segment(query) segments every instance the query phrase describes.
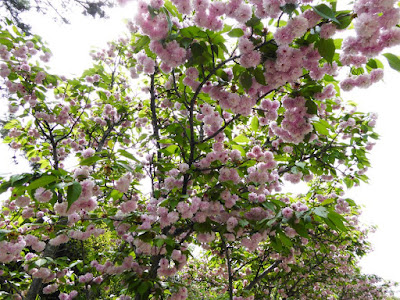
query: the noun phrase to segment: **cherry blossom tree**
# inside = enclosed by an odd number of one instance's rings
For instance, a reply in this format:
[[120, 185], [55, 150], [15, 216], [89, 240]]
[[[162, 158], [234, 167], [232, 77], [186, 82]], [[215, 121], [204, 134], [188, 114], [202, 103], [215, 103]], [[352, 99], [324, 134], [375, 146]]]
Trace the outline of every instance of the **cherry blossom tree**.
[[[213, 1], [154, 0], [139, 3], [135, 18], [128, 25], [130, 35], [109, 43], [107, 49], [92, 52], [93, 66], [76, 79], [52, 74], [43, 66], [52, 56], [39, 36], [25, 36], [9, 21], [0, 25], [1, 90], [9, 109], [5, 140], [19, 157], [29, 160], [31, 169], [2, 180], [0, 193], [10, 192], [3, 204], [0, 217], [0, 272], [1, 296], [5, 299], [193, 299], [199, 290], [219, 299], [358, 299], [384, 299], [391, 293], [390, 284], [372, 276], [362, 274], [357, 266], [358, 259], [368, 250], [365, 227], [359, 224], [360, 209], [356, 203], [345, 196], [345, 189], [369, 180], [365, 173], [370, 165], [367, 156], [379, 135], [373, 131], [377, 115], [357, 111], [357, 107], [341, 98], [341, 90], [367, 87], [383, 78], [382, 62], [375, 56], [400, 42], [399, 10], [393, 0], [358, 0], [350, 10], [339, 10], [336, 1], [248, 0]], [[294, 195], [287, 190], [288, 183], [295, 184], [308, 183], [308, 193]], [[392, 68], [399, 69], [399, 59], [395, 54], [384, 52]], [[199, 252], [208, 256], [198, 263]], [[339, 33], [346, 30], [349, 34], [343, 39]]]

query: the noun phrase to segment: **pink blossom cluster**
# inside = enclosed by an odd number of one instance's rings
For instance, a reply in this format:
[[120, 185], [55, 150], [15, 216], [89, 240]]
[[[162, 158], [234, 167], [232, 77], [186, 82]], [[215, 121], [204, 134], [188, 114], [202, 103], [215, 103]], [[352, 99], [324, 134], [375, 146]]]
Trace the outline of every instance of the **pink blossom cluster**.
[[270, 17], [271, 18], [278, 18], [282, 11], [280, 8], [283, 4], [281, 0], [250, 0], [249, 2], [253, 4], [256, 8], [255, 13], [256, 16], [261, 19]]
[[69, 215], [75, 212], [81, 212], [83, 211], [88, 212], [94, 210], [97, 206], [97, 201], [91, 196], [93, 196], [93, 192], [97, 190], [97, 188], [94, 183], [94, 182], [88, 179], [84, 180], [85, 181], [80, 182], [82, 189], [81, 193], [79, 197], [71, 206], [68, 211], [63, 211], [67, 209], [66, 202], [59, 204], [58, 211], [61, 214], [65, 214]]
[[291, 227], [289, 227], [289, 226], [285, 228], [285, 233], [289, 238], [293, 238], [298, 235], [297, 234], [296, 230]]
[[238, 184], [241, 180], [241, 179], [236, 169], [224, 167], [220, 169], [218, 179], [220, 182], [231, 181], [236, 184]]
[[159, 263], [159, 267], [157, 270], [157, 274], [160, 276], [170, 276], [174, 275], [178, 271], [176, 267], [174, 265], [170, 266], [170, 261], [166, 258], [161, 258]]
[[232, 232], [234, 232], [234, 228], [238, 225], [238, 219], [236, 217], [232, 216], [227, 220], [226, 225], [227, 231]]
[[0, 56], [4, 61], [8, 61], [10, 59], [11, 55], [11, 54], [8, 50], [7, 46], [1, 44], [0, 47]]
[[15, 204], [19, 207], [25, 207], [29, 205], [30, 203], [30, 198], [26, 196], [21, 196], [19, 197], [15, 200]]
[[70, 294], [64, 293], [60, 293], [59, 298], [61, 300], [71, 300], [75, 298], [77, 295], [78, 297], [78, 292], [75, 290], [74, 290], [69, 293]]
[[169, 171], [165, 174], [168, 176], [164, 181], [164, 186], [167, 190], [171, 190], [175, 188], [181, 188], [183, 184], [183, 178], [178, 179], [178, 178], [180, 175], [180, 174], [179, 170], [175, 169], [173, 169]]
[[282, 212], [282, 216], [287, 219], [290, 219], [293, 215], [294, 214], [293, 209], [289, 207], [284, 207], [286, 208], [283, 208], [281, 212]]
[[103, 234], [104, 234], [105, 230], [100, 228], [96, 228], [95, 225], [88, 225], [85, 232], [83, 232], [80, 230], [73, 230], [69, 231], [69, 237], [74, 239], [81, 240], [86, 240], [92, 235], [95, 237], [97, 237]]
[[[137, 63], [136, 68], [137, 72], [143, 72], [146, 74], [153, 74], [155, 71], [156, 64], [154, 60], [146, 55], [146, 54], [142, 52], [137, 55]], [[131, 74], [132, 76], [132, 72], [131, 70]]]
[[67, 243], [69, 241], [69, 237], [65, 234], [61, 234], [54, 238], [49, 240], [49, 244], [53, 246], [58, 246], [62, 244]]
[[[8, 263], [15, 260], [20, 259], [21, 259], [21, 252], [25, 247], [27, 243], [26, 242], [23, 238], [19, 237], [16, 241], [12, 241], [8, 242], [4, 240], [0, 242], [0, 262], [4, 263]], [[42, 244], [35, 244], [37, 250], [42, 250], [45, 248], [41, 249]]]
[[251, 18], [252, 14], [252, 10], [251, 5], [250, 5], [246, 3], [242, 0], [230, 0], [226, 5], [225, 10], [226, 8], [226, 15], [231, 18], [235, 19], [238, 22], [243, 24], [245, 23]]
[[370, 74], [364, 74], [354, 77], [350, 77], [341, 81], [340, 86], [344, 91], [349, 91], [353, 89], [355, 87], [363, 88], [367, 88], [373, 84], [379, 81], [383, 78], [383, 70], [381, 69], [373, 69]]
[[177, 266], [177, 269], [180, 270], [185, 266], [187, 262], [187, 258], [180, 250], [174, 249], [171, 254], [171, 257], [174, 261]]
[[110, 261], [106, 261], [103, 265], [96, 261], [97, 260], [92, 261], [90, 265], [96, 269], [99, 272], [103, 274], [121, 274], [126, 271], [132, 271], [140, 275], [141, 274], [143, 273], [143, 268], [136, 262], [134, 260], [132, 256], [126, 256], [121, 265], [115, 265]]
[[165, 73], [169, 73], [172, 69], [177, 67], [183, 64], [186, 60], [187, 52], [184, 48], [180, 47], [176, 40], [168, 43], [164, 46], [161, 42], [157, 41], [151, 41], [150, 48], [157, 56], [162, 61], [161, 68]]
[[4, 78], [8, 77], [11, 72], [11, 70], [9, 69], [7, 64], [3, 63], [1, 64], [0, 65], [0, 76]]
[[137, 198], [135, 197], [131, 198], [133, 199], [124, 202], [120, 204], [119, 208], [122, 213], [127, 214], [133, 212], [137, 209]]
[[[271, 172], [270, 170], [274, 168], [276, 166], [276, 162], [272, 159], [269, 161], [265, 162], [261, 162], [247, 169], [248, 175], [247, 180], [248, 182], [252, 182], [260, 184], [264, 184], [268, 183], [269, 187], [267, 188], [272, 191], [275, 187], [277, 187], [276, 183], [278, 182], [278, 177], [279, 177], [275, 170]], [[268, 189], [263, 192], [267, 195], [269, 195]]]
[[355, 55], [360, 54], [368, 57], [377, 55], [385, 48], [394, 46], [400, 44], [400, 29], [395, 26], [399, 23], [400, 9], [394, 6], [396, 1], [388, 0], [358, 0], [354, 6], [354, 11], [357, 15], [354, 25], [356, 33], [356, 37], [349, 37], [345, 39], [342, 45], [343, 52], [346, 54]]
[[247, 251], [252, 252], [256, 250], [259, 244], [260, 243], [265, 240], [266, 240], [268, 236], [266, 232], [264, 231], [262, 235], [260, 232], [258, 232], [248, 237], [243, 238], [241, 241], [241, 246], [247, 249]]
[[[223, 23], [220, 17], [224, 15], [234, 19], [240, 23], [244, 23], [251, 18], [252, 13], [251, 6], [245, 3], [241, 0], [232, 0], [227, 3], [221, 2], [214, 2], [212, 3], [208, 0], [194, 0], [193, 5], [196, 12], [194, 20], [195, 24], [201, 27], [203, 27], [214, 31], [218, 31], [222, 29]], [[183, 2], [181, 1], [174, 1], [177, 2]]]
[[[201, 200], [203, 201], [198, 201], [198, 199], [196, 205], [195, 203], [194, 205], [192, 200], [192, 204], [191, 210], [195, 212], [195, 208], [197, 212], [194, 218], [192, 219], [199, 223], [203, 223], [207, 221], [207, 217], [211, 219], [215, 220], [221, 216], [221, 214], [225, 214], [225, 211], [223, 205], [218, 201], [209, 201], [206, 199]], [[199, 198], [194, 198], [193, 200], [194, 200]]]
[[267, 164], [266, 168], [271, 169], [275, 167], [276, 166], [276, 162], [274, 160], [274, 156], [272, 152], [267, 150], [265, 151], [264, 152], [260, 146], [254, 146], [251, 150], [250, 152], [246, 153], [246, 157], [252, 159], [254, 159], [259, 162], [264, 162]]
[[94, 83], [99, 82], [101, 78], [99, 74], [95, 74], [92, 76], [86, 76], [85, 79], [88, 83]]
[[82, 156], [83, 158], [87, 158], [91, 157], [95, 154], [95, 150], [92, 148], [88, 148], [82, 151]]
[[56, 278], [56, 274], [54, 273], [49, 269], [45, 267], [40, 267], [39, 269], [35, 268], [30, 269], [29, 271], [30, 275], [32, 275], [33, 278], [39, 278], [43, 280], [43, 282], [49, 282], [54, 279]]
[[233, 299], [234, 300], [254, 300], [254, 296], [252, 295], [247, 297], [238, 296], [234, 296]]
[[301, 212], [308, 211], [308, 206], [305, 204], [299, 201], [298, 202], [292, 203], [291, 206], [295, 211]]
[[85, 274], [78, 277], [78, 281], [81, 283], [88, 283], [92, 281], [94, 277], [93, 274], [88, 272], [88, 273]]
[[313, 130], [313, 126], [308, 122], [310, 116], [307, 112], [306, 101], [303, 97], [299, 96], [295, 98], [291, 98], [285, 95], [282, 102], [283, 106], [286, 110], [280, 128], [276, 122], [271, 123], [271, 128], [274, 133], [283, 139], [283, 141], [298, 144], [302, 142], [305, 136]]
[[198, 233], [196, 237], [197, 237], [198, 242], [203, 243], [205, 244], [210, 243], [215, 240], [215, 233], [213, 232], [206, 232], [204, 233]]
[[172, 2], [176, 7], [177, 8], [179, 13], [184, 14], [189, 14], [191, 13], [193, 9], [192, 4], [190, 0], [172, 0]]
[[336, 33], [337, 29], [336, 25], [332, 23], [325, 23], [321, 25], [319, 34], [321, 38], [325, 39], [329, 39], [330, 38]]
[[238, 46], [241, 53], [240, 57], [239, 62], [243, 67], [247, 68], [256, 67], [261, 61], [261, 53], [258, 51], [254, 49], [254, 46], [252, 42], [246, 37], [241, 37], [239, 41], [239, 45]]
[[115, 189], [123, 193], [127, 193], [131, 184], [133, 179], [133, 175], [131, 173], [127, 173], [118, 179], [115, 183]]
[[[265, 79], [270, 89], [273, 89], [283, 85], [287, 82], [293, 82], [303, 75], [302, 67], [309, 67], [318, 68], [320, 56], [318, 52], [309, 47], [298, 49], [293, 48], [286, 45], [281, 45], [276, 52], [276, 60], [267, 60], [265, 63]], [[309, 54], [314, 54], [313, 56]]]
[[343, 214], [350, 213], [351, 210], [347, 201], [346, 200], [342, 198], [338, 198], [337, 200], [337, 204], [335, 206], [335, 211], [338, 213]]
[[168, 33], [168, 21], [166, 16], [164, 13], [160, 13], [153, 17], [151, 15], [148, 8], [148, 4], [144, 1], [139, 1], [138, 6], [138, 11], [135, 17], [136, 24], [138, 25], [144, 34], [149, 36], [152, 40], [156, 40], [156, 41], [164, 39]]
[[238, 195], [234, 194], [232, 195], [228, 189], [225, 189], [220, 195], [222, 200], [224, 200], [224, 204], [227, 209], [231, 208], [235, 205], [239, 198]]
[[118, 121], [120, 118], [120, 116], [118, 114], [117, 109], [110, 104], [106, 104], [104, 107], [103, 116], [104, 120]]
[[276, 41], [278, 45], [287, 45], [291, 43], [295, 38], [298, 38], [304, 35], [307, 31], [309, 27], [309, 23], [307, 19], [304, 17], [300, 15], [293, 18], [289, 19], [286, 26], [278, 28], [275, 33], [274, 35], [275, 41]]
[[179, 202], [176, 208], [179, 213], [181, 214], [181, 218], [184, 219], [191, 219], [196, 211], [197, 213], [198, 208], [193, 205], [190, 205], [189, 207], [189, 203], [185, 201], [180, 201], [182, 202]]
[[5, 84], [8, 89], [8, 92], [13, 94], [14, 93], [20, 92], [20, 93], [25, 95], [26, 94], [26, 90], [23, 84], [18, 82], [15, 83], [11, 81], [6, 81], [6, 83]]
[[248, 220], [260, 221], [261, 220], [265, 219], [269, 219], [275, 216], [274, 212], [268, 209], [264, 209], [261, 207], [252, 207], [250, 210], [244, 213], [244, 217]]
[[57, 283], [52, 284], [48, 285], [43, 288], [43, 294], [51, 294], [57, 291], [59, 286]]
[[264, 117], [259, 117], [259, 123], [262, 127], [263, 126], [267, 125], [270, 121], [274, 121], [277, 119], [278, 115], [277, 110], [280, 106], [280, 102], [276, 100], [272, 101], [268, 99], [263, 99], [260, 103], [260, 107], [263, 111], [264, 115]]
[[178, 291], [178, 292], [172, 294], [168, 299], [171, 300], [183, 300], [187, 299], [188, 295], [188, 291], [186, 287], [181, 287]]
[[46, 188], [40, 187], [35, 191], [34, 195], [35, 199], [42, 203], [45, 203], [50, 201], [53, 196], [53, 192], [52, 192], [49, 190], [44, 189]]
[[314, 94], [314, 98], [318, 100], [330, 99], [334, 97], [336, 95], [336, 91], [334, 85], [332, 84], [330, 84], [325, 87], [324, 87], [323, 91], [318, 93]]
[[195, 79], [198, 79], [199, 73], [197, 69], [193, 67], [191, 67], [187, 69], [185, 74], [186, 74], [185, 78], [183, 79], [183, 83], [186, 85], [191, 87], [193, 91], [196, 91], [200, 84], [201, 83], [197, 80]]
[[178, 221], [179, 217], [179, 213], [175, 211], [168, 212], [168, 208], [164, 207], [158, 207], [158, 209], [157, 213], [159, 217], [160, 228], [164, 228], [173, 224]]
[[203, 91], [209, 93], [210, 97], [218, 102], [222, 109], [227, 110], [231, 110], [235, 114], [240, 114], [244, 116], [248, 116], [251, 114], [253, 106], [256, 104], [256, 99], [253, 99], [245, 95], [240, 95], [236, 93], [231, 93], [225, 90], [219, 86], [212, 86]]
[[210, 105], [206, 103], [200, 105], [201, 114], [196, 115], [197, 119], [203, 121], [205, 125], [204, 129], [207, 135], [210, 136], [214, 134], [217, 130], [219, 130], [223, 122], [223, 120], [219, 113]]
[[303, 173], [302, 172], [299, 172], [295, 173], [285, 173], [284, 176], [284, 180], [291, 182], [292, 184], [296, 184], [300, 182], [302, 177], [303, 177]]
[[70, 111], [70, 106], [66, 105], [64, 105], [58, 114], [56, 118], [56, 122], [63, 125], [66, 125], [70, 119], [69, 113]]

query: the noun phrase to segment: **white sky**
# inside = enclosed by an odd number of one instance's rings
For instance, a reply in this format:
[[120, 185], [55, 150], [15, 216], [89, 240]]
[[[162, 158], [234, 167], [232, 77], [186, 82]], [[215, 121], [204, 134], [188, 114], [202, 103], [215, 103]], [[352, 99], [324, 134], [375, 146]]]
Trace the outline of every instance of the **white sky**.
[[[366, 173], [370, 178], [370, 185], [364, 184], [360, 187], [351, 189], [347, 196], [364, 205], [362, 220], [367, 223], [377, 225], [378, 229], [376, 233], [370, 235], [370, 240], [373, 244], [374, 252], [370, 253], [361, 263], [364, 272], [376, 274], [384, 278], [400, 282], [400, 266], [399, 251], [400, 241], [399, 234], [400, 202], [399, 189], [400, 185], [397, 181], [399, 177], [400, 167], [399, 147], [400, 143], [399, 139], [400, 103], [399, 89], [400, 79], [400, 73], [394, 71], [385, 63], [385, 80], [365, 90], [359, 89], [342, 95], [345, 100], [352, 100], [359, 104], [359, 111], [377, 112], [379, 116], [376, 131], [382, 136], [370, 155], [372, 168]], [[131, 18], [135, 13], [134, 8], [128, 6], [114, 9], [110, 20], [98, 20], [94, 21], [89, 17], [85, 17], [77, 14], [71, 18], [71, 25], [52, 24], [50, 19], [42, 16], [33, 20], [33, 32], [40, 34], [48, 44], [54, 55], [51, 61], [52, 71], [60, 75], [74, 73], [79, 75], [84, 69], [90, 66], [91, 61], [88, 53], [92, 46], [104, 47], [107, 41], [117, 38], [121, 32], [127, 32], [122, 18]], [[390, 52], [400, 54], [399, 47], [396, 53], [393, 48]], [[17, 169], [23, 170], [23, 165]], [[386, 63], [385, 58], [380, 59]], [[13, 166], [13, 171], [17, 170]]]

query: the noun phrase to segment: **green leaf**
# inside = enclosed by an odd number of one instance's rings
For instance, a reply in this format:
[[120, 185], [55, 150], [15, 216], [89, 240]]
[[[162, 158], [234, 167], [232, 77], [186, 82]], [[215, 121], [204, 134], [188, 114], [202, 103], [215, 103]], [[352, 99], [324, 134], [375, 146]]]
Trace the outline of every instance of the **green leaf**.
[[266, 82], [263, 70], [260, 68], [256, 68], [253, 73], [256, 80], [259, 84], [266, 85]]
[[310, 238], [310, 235], [309, 237], [307, 229], [304, 226], [304, 225], [294, 223], [292, 226], [296, 231], [299, 235], [305, 238]]
[[298, 5], [299, 4], [293, 3], [288, 3], [284, 5], [279, 8], [284, 12], [289, 15], [292, 15], [295, 10], [297, 9]]
[[323, 218], [327, 218], [328, 217], [328, 213], [329, 213], [327, 209], [324, 207], [320, 206], [315, 208], [314, 207], [313, 211], [315, 214]]
[[11, 232], [10, 230], [2, 229], [0, 229], [0, 241], [4, 240], [7, 235]]
[[347, 185], [345, 186], [349, 189], [352, 188], [354, 184], [354, 180], [350, 179], [346, 177], [343, 179], [345, 184]]
[[36, 264], [39, 268], [40, 267], [46, 264], [47, 262], [47, 260], [43, 258], [38, 259], [35, 263], [35, 266]]
[[336, 226], [338, 228], [343, 231], [347, 231], [348, 229], [343, 223], [345, 220], [341, 215], [333, 211], [331, 211], [330, 213], [329, 211], [328, 217]]
[[307, 108], [307, 113], [310, 114], [316, 115], [318, 111], [318, 107], [316, 103], [313, 101], [309, 99], [308, 99], [305, 104]]
[[288, 247], [292, 247], [293, 245], [293, 244], [289, 238], [290, 237], [287, 237], [282, 231], [280, 234], [279, 232], [279, 237], [283, 244]]
[[244, 72], [240, 75], [239, 80], [240, 84], [242, 85], [244, 89], [249, 90], [252, 85], [252, 77], [250, 73], [248, 72]]
[[236, 137], [233, 140], [234, 142], [239, 143], [249, 143], [250, 141], [250, 139], [243, 135], [240, 135]]
[[244, 34], [243, 30], [239, 28], [234, 28], [236, 29], [232, 29], [228, 34], [228, 36], [232, 37], [236, 37], [237, 38], [243, 36]]
[[254, 116], [251, 121], [250, 125], [250, 129], [254, 132], [256, 132], [258, 130], [259, 126], [259, 119], [255, 116]]
[[32, 182], [26, 189], [28, 191], [39, 188], [39, 187], [43, 187], [57, 180], [57, 177], [53, 176], [45, 175]]
[[153, 286], [151, 282], [147, 281], [141, 281], [141, 282], [137, 290], [138, 290], [139, 294], [143, 295], [145, 293]]
[[385, 56], [388, 61], [391, 68], [399, 72], [400, 72], [400, 61], [399, 57], [391, 53], [386, 53], [382, 55]]
[[12, 49], [13, 47], [13, 43], [8, 39], [4, 38], [0, 38], [0, 44], [2, 44], [6, 46], [7, 46], [8, 49]]
[[321, 122], [323, 120], [318, 121], [320, 122], [314, 122], [313, 125], [316, 131], [321, 134], [324, 135], [329, 135], [329, 130], [328, 130], [326, 125]]
[[143, 48], [149, 44], [150, 40], [150, 38], [148, 36], [144, 35], [139, 38], [139, 39], [134, 45], [134, 52], [136, 53], [140, 52]]
[[127, 151], [122, 149], [118, 150], [118, 152], [123, 156], [130, 159], [140, 163], [140, 162], [134, 155]]
[[171, 145], [165, 148], [165, 149], [168, 153], [173, 154], [174, 154], [179, 147], [176, 145]]
[[334, 11], [329, 7], [325, 4], [322, 4], [318, 5], [313, 7], [313, 8], [315, 12], [319, 15], [324, 18], [332, 21], [339, 25], [340, 25], [340, 22], [336, 19]]
[[87, 158], [86, 158], [82, 160], [79, 164], [83, 166], [83, 165], [87, 166], [92, 165], [98, 161], [103, 159], [102, 158], [98, 156], [92, 156]]
[[78, 199], [82, 191], [82, 187], [80, 183], [78, 182], [73, 182], [73, 184], [69, 186], [68, 185], [67, 194], [68, 210], [74, 202]]
[[351, 23], [353, 18], [353, 16], [349, 14], [340, 14], [337, 17], [338, 22], [339, 20], [339, 24], [336, 24], [336, 27], [339, 29], [344, 29], [348, 27]]
[[262, 20], [253, 15], [251, 19], [246, 22], [246, 25], [250, 27], [253, 27], [259, 24], [260, 24], [261, 21]]
[[335, 44], [333, 39], [320, 39], [316, 44], [316, 46], [320, 55], [329, 63], [332, 63], [335, 52]]

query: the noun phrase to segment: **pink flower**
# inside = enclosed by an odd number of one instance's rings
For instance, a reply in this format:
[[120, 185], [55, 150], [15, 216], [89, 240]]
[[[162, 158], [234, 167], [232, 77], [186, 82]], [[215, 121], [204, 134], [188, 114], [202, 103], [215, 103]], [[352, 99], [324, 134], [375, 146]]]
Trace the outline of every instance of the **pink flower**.
[[50, 201], [53, 196], [53, 193], [49, 190], [44, 189], [46, 188], [40, 187], [35, 192], [34, 197], [40, 202], [45, 203]]
[[89, 148], [85, 149], [82, 153], [82, 157], [84, 158], [88, 158], [94, 155], [95, 154], [95, 150], [92, 148]]
[[133, 179], [133, 178], [132, 174], [128, 173], [118, 179], [115, 185], [115, 189], [123, 193], [124, 193], [128, 192], [130, 185]]
[[284, 207], [286, 208], [282, 209], [282, 214], [284, 218], [289, 219], [293, 216], [293, 210], [289, 207]]

